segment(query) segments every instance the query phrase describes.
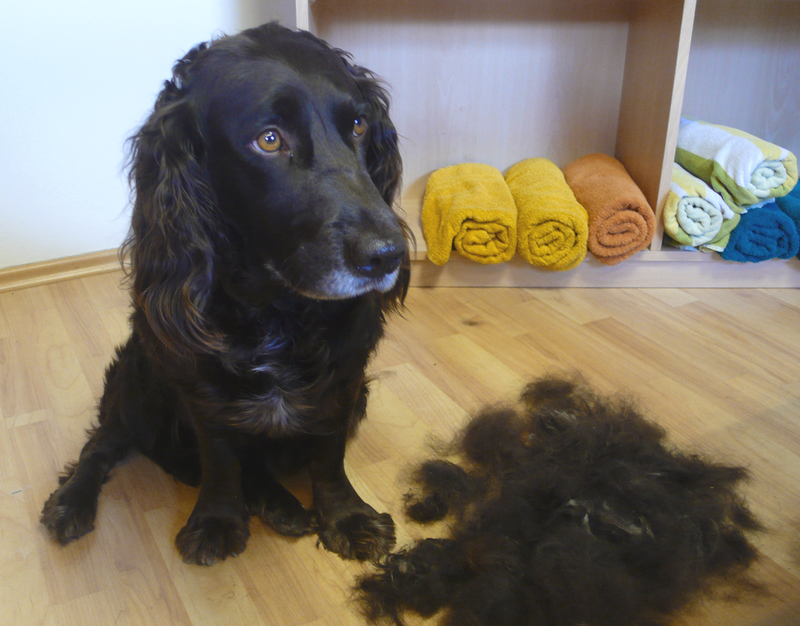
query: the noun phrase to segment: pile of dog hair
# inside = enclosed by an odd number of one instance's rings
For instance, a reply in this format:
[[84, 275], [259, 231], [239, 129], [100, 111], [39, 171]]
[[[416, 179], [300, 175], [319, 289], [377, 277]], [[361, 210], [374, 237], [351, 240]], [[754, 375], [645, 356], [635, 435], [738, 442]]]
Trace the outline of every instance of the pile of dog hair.
[[525, 387], [519, 407], [501, 406], [486, 408], [472, 419], [453, 442], [413, 472], [414, 489], [406, 497], [406, 512], [414, 522], [449, 521], [445, 538], [424, 539], [392, 555], [357, 582], [357, 595], [366, 618], [374, 623], [402, 624], [408, 611], [426, 617], [439, 615], [444, 626], [575, 626], [661, 625], [694, 601], [724, 588], [727, 593], [755, 588], [746, 571], [758, 555], [749, 538], [762, 528], [737, 489], [748, 476], [746, 469], [713, 462], [668, 446], [663, 428], [643, 418], [633, 404], [619, 397], [601, 398], [578, 380], [546, 377]]

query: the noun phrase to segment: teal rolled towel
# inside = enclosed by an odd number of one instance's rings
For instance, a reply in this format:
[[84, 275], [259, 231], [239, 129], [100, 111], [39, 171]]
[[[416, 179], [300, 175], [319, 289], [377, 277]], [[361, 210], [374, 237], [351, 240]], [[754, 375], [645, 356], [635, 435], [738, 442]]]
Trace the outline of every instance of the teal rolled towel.
[[788, 215], [795, 223], [800, 231], [800, 185], [797, 185], [787, 196], [775, 199], [779, 209]]
[[797, 255], [800, 250], [800, 240], [797, 227], [790, 217], [778, 208], [774, 201], [763, 206], [749, 210], [741, 216], [740, 222], [732, 232], [728, 244], [720, 254], [724, 260], [743, 262], [759, 262], [776, 258], [787, 259]]
[[800, 185], [796, 185], [792, 191], [786, 196], [776, 199], [776, 203], [779, 209], [787, 215], [794, 223], [800, 234]]

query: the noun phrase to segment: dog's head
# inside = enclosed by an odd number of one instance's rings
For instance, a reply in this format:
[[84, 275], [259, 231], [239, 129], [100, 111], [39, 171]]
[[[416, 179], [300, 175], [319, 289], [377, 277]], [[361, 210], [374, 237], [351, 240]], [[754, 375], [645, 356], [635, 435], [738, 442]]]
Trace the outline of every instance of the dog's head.
[[[389, 118], [387, 94], [370, 72], [351, 63], [348, 56], [307, 33], [291, 31], [273, 23], [196, 47], [175, 65], [173, 79], [165, 84], [150, 117], [132, 141], [131, 178], [135, 196], [131, 235], [126, 245], [131, 257], [134, 296], [157, 332], [169, 310], [180, 307], [187, 316], [182, 331], [202, 333], [202, 311], [217, 281], [248, 273], [248, 285], [279, 285], [313, 299], [343, 299], [377, 291], [390, 304], [403, 297], [408, 282], [407, 228], [391, 208], [399, 185], [401, 166], [396, 132]], [[223, 276], [230, 264], [238, 266]]]

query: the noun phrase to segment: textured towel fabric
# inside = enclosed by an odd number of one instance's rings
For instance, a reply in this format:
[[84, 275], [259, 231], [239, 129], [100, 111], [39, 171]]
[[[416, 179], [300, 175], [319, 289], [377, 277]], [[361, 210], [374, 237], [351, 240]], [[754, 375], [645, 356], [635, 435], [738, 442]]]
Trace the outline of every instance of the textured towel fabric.
[[515, 253], [517, 241], [517, 211], [513, 199], [500, 171], [488, 165], [468, 163], [443, 168], [434, 172], [428, 180], [422, 210], [423, 233], [426, 241], [429, 259], [438, 266], [448, 262], [452, 248], [468, 259], [485, 264], [501, 263], [510, 260]]
[[517, 207], [518, 215], [518, 252], [527, 262], [546, 269], [559, 271], [573, 269], [585, 258], [587, 248], [588, 218], [586, 211], [578, 202], [567, 184], [561, 171], [554, 163], [544, 158], [531, 158], [515, 164], [507, 171], [505, 178]]
[[564, 168], [564, 175], [578, 202], [587, 210], [589, 218], [588, 248], [604, 265], [615, 265], [644, 249], [652, 242], [655, 230], [655, 216], [644, 195], [619, 161], [607, 155], [597, 153], [581, 157]]
[[798, 181], [797, 157], [788, 150], [739, 130], [682, 118], [679, 133], [675, 160], [688, 171], [706, 182], [721, 195], [728, 204], [734, 206], [746, 206], [786, 195]]
[[721, 252], [727, 247], [732, 232], [738, 225], [741, 219], [741, 214], [734, 213], [732, 217], [724, 220], [717, 235], [709, 242], [700, 246], [700, 249], [704, 251]]
[[795, 186], [793, 190], [787, 195], [776, 199], [775, 201], [779, 209], [783, 212], [793, 221], [800, 232], [800, 186]]
[[776, 203], [779, 209], [791, 219], [800, 233], [800, 185], [796, 185], [792, 191], [785, 196], [776, 199]]
[[737, 227], [732, 231], [728, 244], [720, 254], [726, 260], [742, 262], [758, 262], [776, 258], [786, 259], [797, 255], [800, 248], [800, 240], [796, 226], [789, 217], [778, 208], [777, 204], [773, 202], [743, 214]]
[[735, 214], [722, 198], [703, 181], [689, 173], [674, 162], [670, 190], [666, 199], [663, 215], [665, 232], [678, 242], [685, 245], [697, 247], [714, 240], [718, 235], [724, 221], [732, 218]]

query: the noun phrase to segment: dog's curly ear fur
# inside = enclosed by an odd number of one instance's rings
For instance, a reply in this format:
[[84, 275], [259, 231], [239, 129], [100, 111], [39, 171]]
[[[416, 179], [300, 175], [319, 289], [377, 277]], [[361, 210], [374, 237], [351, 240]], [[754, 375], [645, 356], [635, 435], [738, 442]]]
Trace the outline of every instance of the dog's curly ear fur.
[[216, 243], [222, 235], [215, 198], [208, 181], [205, 165], [205, 142], [192, 104], [186, 96], [184, 84], [196, 59], [207, 46], [202, 43], [175, 64], [172, 80], [165, 83], [151, 115], [139, 131], [130, 140], [130, 180], [134, 198], [130, 233], [123, 247], [123, 253], [130, 256], [130, 278], [134, 301], [144, 312], [152, 329], [166, 346], [180, 353], [211, 352], [221, 348], [221, 338], [210, 330], [204, 311], [213, 285]]

